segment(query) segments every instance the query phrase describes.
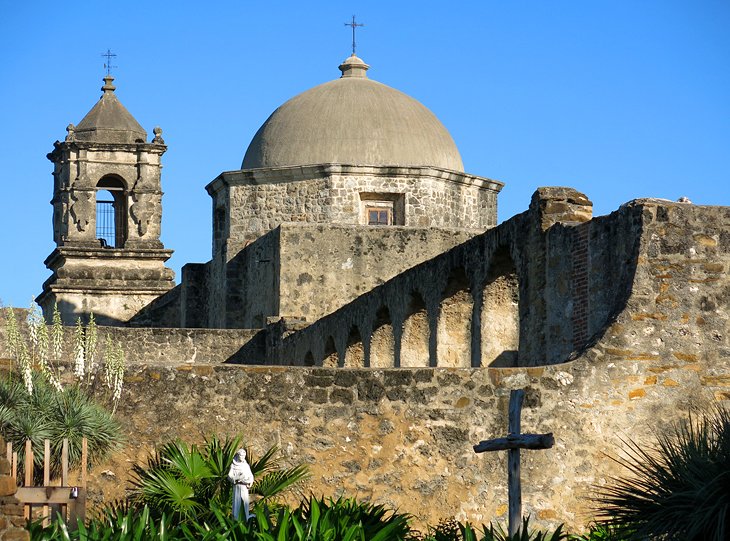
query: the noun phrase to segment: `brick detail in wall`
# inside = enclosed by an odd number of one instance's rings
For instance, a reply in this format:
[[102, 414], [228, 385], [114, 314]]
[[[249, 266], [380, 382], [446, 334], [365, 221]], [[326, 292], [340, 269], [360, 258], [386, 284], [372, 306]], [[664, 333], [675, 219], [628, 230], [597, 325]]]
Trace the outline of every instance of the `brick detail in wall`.
[[590, 223], [574, 227], [572, 243], [572, 297], [573, 301], [572, 324], [573, 333], [572, 342], [574, 350], [579, 350], [584, 347], [588, 338], [588, 312], [589, 308], [588, 287], [589, 255], [588, 246]]

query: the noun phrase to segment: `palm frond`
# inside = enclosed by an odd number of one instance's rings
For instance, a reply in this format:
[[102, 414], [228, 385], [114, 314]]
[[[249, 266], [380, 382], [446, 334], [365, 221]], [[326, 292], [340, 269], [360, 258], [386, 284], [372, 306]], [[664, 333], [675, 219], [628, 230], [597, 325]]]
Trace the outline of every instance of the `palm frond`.
[[307, 478], [309, 474], [307, 465], [299, 465], [288, 469], [276, 471], [272, 471], [257, 479], [252, 486], [250, 492], [253, 494], [261, 496], [264, 500], [275, 496], [286, 490], [295, 484]]

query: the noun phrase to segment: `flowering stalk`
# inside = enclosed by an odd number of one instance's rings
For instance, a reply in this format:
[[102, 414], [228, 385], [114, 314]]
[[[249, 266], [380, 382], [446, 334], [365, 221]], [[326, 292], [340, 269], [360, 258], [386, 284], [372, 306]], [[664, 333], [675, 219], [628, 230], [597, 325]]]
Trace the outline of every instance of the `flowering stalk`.
[[19, 355], [19, 348], [22, 341], [20, 335], [16, 318], [15, 313], [12, 307], [6, 307], [6, 322], [8, 343], [12, 357], [17, 359]]
[[84, 329], [81, 322], [80, 316], [77, 320], [74, 332], [74, 373], [79, 380], [82, 381], [85, 373], [85, 359], [84, 346], [85, 342], [84, 333]]
[[95, 359], [98, 339], [98, 332], [97, 327], [93, 313], [90, 314], [89, 322], [86, 327], [84, 348], [87, 377], [87, 384], [90, 384], [96, 369]]
[[60, 360], [62, 355], [63, 339], [63, 327], [60, 312], [56, 303], [54, 303], [53, 315], [52, 317], [51, 340], [53, 355], [56, 360]]

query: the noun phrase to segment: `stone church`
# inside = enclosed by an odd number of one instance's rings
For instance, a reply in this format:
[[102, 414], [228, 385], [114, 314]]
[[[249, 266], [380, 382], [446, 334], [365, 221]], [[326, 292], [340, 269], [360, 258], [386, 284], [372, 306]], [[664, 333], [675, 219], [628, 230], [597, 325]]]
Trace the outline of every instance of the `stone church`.
[[607, 216], [594, 217], [589, 197], [564, 186], [537, 188], [525, 211], [497, 225], [497, 198], [503, 183], [464, 172], [457, 146], [439, 120], [418, 101], [368, 77], [368, 65], [353, 55], [340, 64], [341, 76], [294, 97], [273, 112], [251, 140], [239, 170], [222, 172], [205, 187], [212, 199], [212, 260], [184, 265], [178, 284], [165, 264], [172, 251], [160, 242], [162, 215], [162, 161], [166, 147], [159, 127], [151, 138], [117, 98], [111, 76], [105, 78], [101, 99], [48, 155], [53, 164], [53, 235], [57, 246], [45, 262], [52, 273], [38, 299], [47, 317], [57, 303], [66, 325], [93, 312], [109, 334], [124, 342], [129, 371], [119, 411], [132, 442], [111, 466], [119, 477], [91, 479], [111, 498], [145, 447], [177, 436], [198, 440], [211, 433], [242, 433], [259, 449], [277, 443], [290, 461], [310, 464], [312, 493], [347, 494], [392, 506], [434, 524], [445, 515], [476, 522], [505, 519], [506, 475], [503, 457], [475, 455], [472, 444], [505, 433], [509, 389], [526, 388], [523, 430], [555, 433], [553, 449], [523, 452], [523, 502], [535, 520], [578, 528], [592, 520], [590, 493], [620, 471], [607, 455], [617, 456], [627, 435], [642, 442], [689, 410], [730, 399], [730, 208], [654, 199], [631, 200]]
[[48, 315], [57, 303], [67, 325], [92, 312], [102, 324], [147, 326], [257, 329], [283, 317], [311, 323], [407, 269], [497, 225], [497, 197], [503, 183], [465, 173], [459, 151], [447, 130], [429, 110], [414, 99], [367, 76], [369, 66], [354, 54], [340, 65], [341, 77], [298, 95], [275, 110], [248, 145], [240, 170], [223, 172], [205, 187], [212, 199], [213, 231], [212, 261], [184, 266], [180, 285], [175, 287], [173, 273], [163, 265], [173, 252], [160, 243], [162, 212], [161, 161], [166, 148], [158, 127], [149, 143], [146, 132], [116, 97], [113, 78], [106, 76], [101, 98], [77, 126], [68, 125], [66, 137], [48, 157], [54, 164], [54, 237], [57, 247], [45, 262], [53, 272], [37, 301]]

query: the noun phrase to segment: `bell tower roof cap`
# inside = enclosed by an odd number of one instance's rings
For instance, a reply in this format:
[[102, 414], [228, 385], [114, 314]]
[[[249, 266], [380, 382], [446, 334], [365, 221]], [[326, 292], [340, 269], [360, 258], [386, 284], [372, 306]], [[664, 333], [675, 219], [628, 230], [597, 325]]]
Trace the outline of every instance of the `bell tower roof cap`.
[[108, 75], [103, 78], [105, 84], [100, 88], [103, 92], [101, 98], [74, 129], [74, 136], [77, 141], [84, 141], [104, 143], [137, 143], [146, 141], [147, 135], [144, 129], [118, 99], [115, 93], [116, 88], [113, 84], [114, 77]]

